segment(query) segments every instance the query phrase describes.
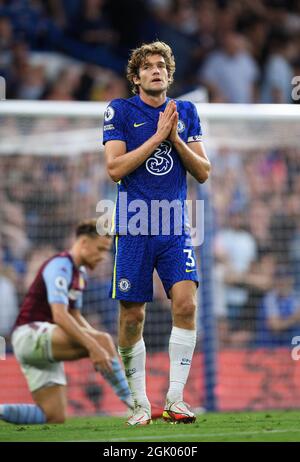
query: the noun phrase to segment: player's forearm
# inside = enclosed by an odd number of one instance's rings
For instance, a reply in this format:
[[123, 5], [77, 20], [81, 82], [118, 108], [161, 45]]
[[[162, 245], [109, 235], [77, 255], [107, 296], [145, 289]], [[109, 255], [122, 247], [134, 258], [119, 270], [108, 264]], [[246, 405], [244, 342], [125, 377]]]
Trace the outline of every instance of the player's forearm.
[[84, 317], [83, 317], [78, 309], [74, 309], [69, 311], [70, 314], [76, 321], [80, 326], [89, 329], [93, 329], [92, 327]]
[[94, 345], [96, 343], [94, 339], [85, 332], [74, 318], [67, 310], [65, 306], [60, 306], [57, 310], [54, 306], [53, 312], [53, 316], [55, 324], [56, 324], [64, 330], [72, 340], [88, 350], [89, 351]]
[[136, 149], [125, 154], [120, 156], [116, 157], [109, 162], [107, 166], [108, 172], [113, 181], [117, 182], [135, 170], [141, 165], [145, 162], [145, 161], [151, 154], [159, 145], [161, 141], [160, 141], [159, 137], [155, 134], [144, 143]]
[[182, 162], [186, 169], [198, 182], [203, 183], [208, 179], [209, 174], [211, 166], [209, 160], [203, 157], [196, 153], [179, 137], [178, 140], [174, 141], [173, 145], [180, 157]]

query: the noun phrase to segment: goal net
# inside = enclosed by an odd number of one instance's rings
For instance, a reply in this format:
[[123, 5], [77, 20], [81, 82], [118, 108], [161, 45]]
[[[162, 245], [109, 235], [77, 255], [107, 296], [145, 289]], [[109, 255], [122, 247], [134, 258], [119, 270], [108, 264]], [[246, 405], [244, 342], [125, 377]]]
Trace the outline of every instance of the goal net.
[[[201, 281], [199, 290], [198, 339], [194, 359], [184, 398], [195, 409], [230, 410], [300, 407], [297, 337], [300, 333], [300, 203], [300, 111], [297, 105], [260, 106], [200, 104], [198, 108], [203, 130], [206, 149], [212, 164], [211, 177], [205, 185], [199, 185], [189, 177], [189, 198], [204, 200], [204, 243], [198, 247]], [[0, 336], [6, 339], [6, 360], [0, 360], [0, 402], [30, 402], [31, 398], [9, 343], [9, 333], [24, 295], [41, 263], [51, 255], [71, 245], [75, 226], [80, 219], [97, 216], [96, 205], [102, 199], [115, 200], [116, 186], [108, 177], [104, 165], [102, 141], [102, 123], [106, 103], [11, 102], [0, 102]], [[158, 277], [154, 274], [154, 300], [146, 309], [145, 338], [147, 349], [147, 386], [151, 402], [163, 406], [168, 384], [168, 344], [171, 327], [170, 306]], [[69, 414], [116, 414], [124, 412], [125, 408], [99, 373], [94, 372], [88, 359], [67, 364]], [[84, 295], [83, 313], [94, 327], [110, 332], [116, 341], [119, 305], [108, 297], [113, 261], [112, 253], [89, 277], [88, 289]]]

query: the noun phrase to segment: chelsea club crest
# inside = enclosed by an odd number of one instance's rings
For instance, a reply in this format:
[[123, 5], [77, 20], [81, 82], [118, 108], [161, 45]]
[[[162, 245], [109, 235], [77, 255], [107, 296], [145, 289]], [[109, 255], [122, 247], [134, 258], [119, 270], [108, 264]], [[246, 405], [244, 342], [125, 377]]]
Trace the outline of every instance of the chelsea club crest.
[[185, 129], [185, 125], [183, 121], [182, 120], [178, 120], [177, 129], [178, 133], [182, 133]]
[[120, 279], [118, 285], [119, 289], [123, 292], [128, 292], [130, 290], [131, 286], [131, 284], [129, 280], [125, 278], [121, 278], [123, 279]]

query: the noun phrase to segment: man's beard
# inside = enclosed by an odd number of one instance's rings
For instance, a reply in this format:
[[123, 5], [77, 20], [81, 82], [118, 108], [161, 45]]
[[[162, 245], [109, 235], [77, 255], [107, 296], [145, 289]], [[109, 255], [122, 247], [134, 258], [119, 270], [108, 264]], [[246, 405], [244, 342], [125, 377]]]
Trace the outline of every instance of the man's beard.
[[158, 96], [163, 93], [166, 92], [168, 87], [166, 85], [164, 88], [156, 89], [147, 88], [141, 87], [144, 93], [145, 93], [150, 96]]

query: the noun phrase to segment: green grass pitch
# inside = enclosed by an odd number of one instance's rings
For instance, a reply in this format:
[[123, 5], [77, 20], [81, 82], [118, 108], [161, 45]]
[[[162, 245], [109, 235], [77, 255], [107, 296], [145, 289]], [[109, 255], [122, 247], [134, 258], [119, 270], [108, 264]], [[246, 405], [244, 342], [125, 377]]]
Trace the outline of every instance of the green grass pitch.
[[223, 413], [207, 413], [199, 415], [195, 424], [189, 425], [173, 425], [160, 421], [155, 421], [152, 425], [141, 427], [125, 427], [125, 418], [111, 417], [70, 418], [64, 425], [36, 425], [32, 426], [8, 424], [0, 421], [0, 442], [77, 442], [81, 441], [90, 442], [227, 442], [251, 442], [300, 441], [300, 411], [267, 411], [263, 412]]

